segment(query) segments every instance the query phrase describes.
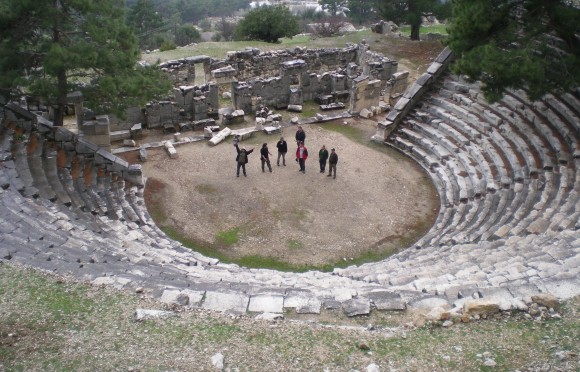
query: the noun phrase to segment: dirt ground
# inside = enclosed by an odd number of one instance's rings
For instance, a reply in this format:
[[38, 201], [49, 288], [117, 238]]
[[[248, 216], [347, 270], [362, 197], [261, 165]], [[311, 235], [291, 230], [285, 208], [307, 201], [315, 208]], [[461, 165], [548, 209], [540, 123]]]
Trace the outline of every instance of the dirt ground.
[[[249, 158], [248, 177], [235, 178], [235, 150], [230, 140], [210, 148], [206, 142], [185, 145], [177, 148], [179, 159], [170, 159], [163, 150], [150, 150], [147, 162], [143, 164], [144, 175], [148, 178], [145, 197], [158, 225], [176, 229], [182, 237], [210, 249], [203, 252], [211, 255], [213, 250], [234, 261], [243, 257], [258, 256], [284, 262], [292, 266], [318, 266], [347, 261], [359, 262], [380, 259], [410, 245], [429, 229], [437, 214], [439, 200], [435, 190], [425, 173], [418, 165], [393, 150], [369, 142], [375, 132], [377, 119], [372, 120], [348, 119], [349, 125], [355, 127], [363, 140], [353, 140], [343, 135], [344, 131], [324, 129], [325, 125], [304, 126], [307, 133], [306, 144], [310, 152], [306, 174], [300, 174], [293, 153], [296, 148], [294, 140], [295, 127], [286, 127], [282, 132], [289, 145], [287, 166], [276, 166], [276, 143], [280, 136], [259, 134], [240, 144], [256, 150]], [[398, 61], [400, 71], [410, 71], [409, 85], [424, 72], [443, 47], [440, 42], [413, 42], [406, 39], [373, 34], [365, 36], [370, 48]], [[336, 180], [319, 173], [318, 151], [323, 143], [328, 149], [335, 147], [339, 156], [338, 175]], [[272, 173], [261, 171], [259, 149], [262, 143], [267, 143], [274, 160]], [[311, 47], [324, 47], [337, 40], [317, 39]], [[142, 142], [151, 142], [160, 138], [150, 138], [145, 138]], [[181, 51], [195, 55], [197, 50]], [[242, 127], [254, 125], [248, 121]], [[286, 120], [287, 112], [281, 111]]]
[[[430, 227], [438, 211], [438, 198], [435, 190], [425, 174], [415, 163], [392, 150], [369, 141], [376, 128], [376, 122], [348, 119], [348, 125], [355, 126], [367, 143], [350, 139], [336, 130], [326, 130], [324, 125], [305, 125], [307, 147], [309, 151], [305, 174], [300, 173], [294, 158], [296, 147], [294, 139], [296, 127], [285, 127], [282, 134], [290, 145], [285, 165], [276, 166], [276, 143], [281, 136], [258, 133], [239, 145], [253, 150], [247, 166], [248, 177], [236, 177], [235, 149], [230, 140], [211, 148], [206, 141], [177, 147], [178, 159], [171, 159], [162, 149], [149, 151], [147, 162], [143, 163], [143, 171], [148, 180], [146, 195], [149, 208], [161, 208], [163, 217], [157, 223], [163, 226], [173, 226], [186, 238], [206, 247], [212, 247], [233, 260], [246, 256], [261, 256], [298, 266], [303, 265], [316, 266], [364, 257], [371, 259], [384, 257], [417, 239]], [[336, 180], [319, 172], [318, 151], [322, 145], [336, 148], [339, 160]], [[262, 143], [267, 143], [271, 153], [273, 172], [261, 171], [259, 150]]]

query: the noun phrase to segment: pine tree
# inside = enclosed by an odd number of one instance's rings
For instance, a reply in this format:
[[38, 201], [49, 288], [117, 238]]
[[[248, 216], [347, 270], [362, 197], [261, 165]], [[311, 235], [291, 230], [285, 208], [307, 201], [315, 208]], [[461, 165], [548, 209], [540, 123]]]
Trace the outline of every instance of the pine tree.
[[319, 0], [319, 4], [321, 5], [324, 10], [329, 11], [332, 17], [334, 17], [341, 11], [345, 8], [347, 4], [347, 0]]
[[423, 17], [432, 15], [443, 18], [446, 18], [450, 10], [450, 3], [437, 0], [379, 0], [378, 3], [379, 12], [384, 19], [394, 22], [398, 24], [405, 23], [411, 25], [411, 40], [420, 40], [420, 29]]
[[54, 124], [62, 126], [67, 94], [78, 89], [82, 92], [87, 106], [99, 113], [113, 112], [121, 115], [128, 105], [142, 105], [155, 96], [166, 93], [170, 87], [169, 81], [157, 69], [137, 67], [136, 63], [139, 57], [135, 36], [125, 22], [124, 6], [122, 0], [0, 0], [0, 88], [0, 94], [9, 98], [23, 94], [45, 97], [55, 110]]
[[449, 29], [449, 47], [455, 52], [457, 60], [453, 68], [455, 72], [483, 82], [483, 90], [487, 99], [493, 101], [500, 100], [507, 88], [525, 88], [532, 99], [538, 99], [547, 92], [555, 92], [580, 86], [580, 9], [565, 0], [523, 0], [519, 1], [505, 0], [453, 0], [453, 20]]

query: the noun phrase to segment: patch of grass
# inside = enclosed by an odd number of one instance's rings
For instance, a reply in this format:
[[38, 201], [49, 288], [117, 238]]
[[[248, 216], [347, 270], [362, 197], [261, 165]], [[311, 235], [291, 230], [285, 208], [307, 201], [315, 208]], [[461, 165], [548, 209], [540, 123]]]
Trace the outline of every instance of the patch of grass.
[[[371, 141], [366, 135], [363, 131], [357, 128], [353, 125], [348, 125], [333, 123], [329, 123], [325, 124], [318, 125], [322, 128], [331, 131], [339, 133], [352, 140], [356, 142], [366, 144], [371, 143]], [[383, 147], [383, 145], [379, 145]]]
[[200, 184], [195, 186], [195, 190], [201, 194], [213, 194], [217, 192], [217, 189], [212, 185], [204, 184]]
[[230, 246], [236, 244], [239, 240], [239, 236], [240, 230], [238, 227], [223, 231], [219, 231], [216, 235], [216, 240], [217, 242], [226, 246]]
[[308, 215], [308, 211], [302, 209], [297, 207], [296, 207], [292, 209], [292, 216], [298, 221], [305, 221]]
[[237, 259], [237, 263], [243, 266], [250, 268], [261, 268], [274, 270], [286, 272], [305, 272], [312, 268], [305, 266], [298, 266], [269, 257], [253, 255], [251, 256], [245, 256], [238, 260]]
[[316, 102], [310, 101], [308, 101], [303, 103], [302, 108], [302, 112], [297, 116], [304, 118], [310, 118], [316, 116], [316, 115], [320, 110], [319, 111], [319, 106]]
[[287, 242], [287, 247], [292, 250], [296, 250], [301, 249], [304, 247], [303, 243], [297, 240], [291, 239], [290, 238]]
[[[211, 356], [219, 351], [224, 354], [228, 363], [241, 370], [289, 370], [360, 370], [369, 364], [370, 357], [358, 346], [363, 343], [369, 347], [374, 363], [399, 370], [533, 370], [548, 368], [562, 370], [577, 370], [577, 356], [580, 352], [578, 341], [580, 334], [580, 296], [567, 301], [562, 308], [562, 319], [542, 322], [522, 320], [518, 317], [502, 317], [498, 319], [460, 324], [445, 329], [433, 324], [416, 329], [410, 328], [397, 332], [381, 332], [381, 325], [397, 327], [409, 321], [403, 313], [374, 312], [368, 317], [347, 318], [341, 313], [326, 313], [326, 324], [365, 326], [370, 323], [379, 329], [373, 332], [342, 328], [318, 327], [309, 322], [294, 322], [266, 323], [249, 321], [247, 316], [232, 318], [194, 310], [179, 312], [179, 316], [170, 319], [135, 322], [132, 316], [135, 308], [151, 308], [155, 302], [129, 294], [67, 281], [32, 270], [0, 264], [0, 359], [5, 370], [188, 370], [194, 362], [199, 370], [211, 370]], [[484, 367], [484, 352], [498, 363], [495, 369]], [[558, 351], [569, 352], [572, 357], [561, 361], [554, 353]], [[54, 319], [52, 307], [65, 306], [59, 317]], [[78, 318], [78, 310], [85, 318]], [[9, 332], [17, 336], [8, 337]]]
[[289, 48], [296, 46], [307, 46], [311, 48], [345, 47], [347, 43], [359, 43], [361, 39], [369, 37], [372, 32], [368, 29], [363, 31], [349, 33], [345, 35], [328, 38], [316, 38], [314, 39], [307, 35], [302, 35], [289, 38], [284, 38], [280, 39], [280, 43], [275, 44], [257, 41], [239, 41], [217, 42], [206, 42], [198, 43], [194, 45], [161, 52], [154, 52], [146, 54], [142, 54], [141, 58], [150, 63], [164, 62], [170, 60], [199, 55], [206, 55], [211, 57], [220, 59], [224, 58], [229, 51], [235, 51], [242, 50], [248, 47], [258, 48], [260, 51], [277, 50]]
[[[443, 24], [440, 24], [436, 25], [431, 25], [427, 26], [423, 25], [420, 28], [420, 35], [427, 33], [437, 33], [442, 35], [446, 35], [448, 34], [447, 29], [447, 25]], [[409, 26], [404, 26], [400, 28], [400, 30], [403, 35], [410, 36], [411, 31], [411, 27]]]

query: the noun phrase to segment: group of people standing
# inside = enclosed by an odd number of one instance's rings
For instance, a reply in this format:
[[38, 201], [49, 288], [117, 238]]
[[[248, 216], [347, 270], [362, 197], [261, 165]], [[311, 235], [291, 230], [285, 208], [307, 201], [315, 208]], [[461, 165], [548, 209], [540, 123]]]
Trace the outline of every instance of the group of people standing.
[[[332, 148], [330, 154], [324, 145], [319, 151], [320, 173], [325, 173], [326, 165], [328, 161], [329, 169], [328, 177], [336, 178], [336, 169], [338, 161], [338, 156], [334, 148]], [[308, 157], [308, 150], [305, 145], [306, 134], [301, 125], [299, 126], [295, 136], [297, 144], [296, 157], [296, 161], [299, 165], [299, 171], [305, 174], [306, 161]], [[243, 171], [243, 175], [246, 176], [246, 171], [245, 166], [248, 162], [248, 157], [255, 149], [247, 150], [243, 147], [240, 149], [236, 140], [234, 144], [237, 151], [237, 155], [236, 159], [237, 165], [237, 178], [240, 173], [240, 167]], [[280, 166], [280, 158], [284, 167], [286, 165], [285, 157], [288, 150], [288, 145], [282, 136], [276, 145], [278, 151], [277, 162], [277, 166]], [[270, 173], [272, 169], [269, 157], [271, 154], [265, 142], [260, 150], [262, 171], [265, 172], [266, 165]]]

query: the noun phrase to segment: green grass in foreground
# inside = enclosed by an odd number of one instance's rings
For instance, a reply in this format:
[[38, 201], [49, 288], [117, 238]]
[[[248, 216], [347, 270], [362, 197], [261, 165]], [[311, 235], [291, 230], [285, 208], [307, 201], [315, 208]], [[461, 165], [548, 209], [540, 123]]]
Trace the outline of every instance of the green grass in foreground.
[[[67, 281], [29, 269], [0, 264], [0, 364], [5, 371], [41, 371], [178, 370], [212, 370], [211, 357], [217, 352], [223, 353], [228, 367], [241, 370], [365, 370], [370, 363], [377, 363], [381, 369], [414, 370], [485, 371], [484, 352], [497, 363], [496, 371], [531, 370], [578, 371], [580, 350], [580, 297], [563, 304], [563, 319], [540, 322], [514, 319], [510, 317], [466, 324], [456, 324], [448, 328], [433, 325], [390, 332], [380, 328], [401, 325], [409, 321], [405, 314], [375, 312], [371, 315], [348, 319], [341, 314], [329, 313], [323, 316], [334, 324], [361, 326], [361, 329], [325, 328], [302, 322], [264, 323], [195, 311], [180, 312], [177, 317], [161, 321], [134, 322], [133, 313], [137, 308], [162, 309], [160, 304], [128, 293]], [[369, 323], [379, 327], [376, 331], [361, 330]], [[368, 351], [362, 350], [361, 344], [368, 346]], [[557, 353], [568, 355], [561, 360]]]

